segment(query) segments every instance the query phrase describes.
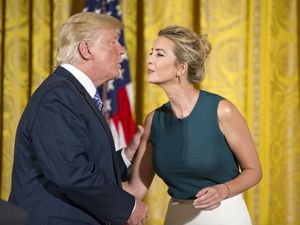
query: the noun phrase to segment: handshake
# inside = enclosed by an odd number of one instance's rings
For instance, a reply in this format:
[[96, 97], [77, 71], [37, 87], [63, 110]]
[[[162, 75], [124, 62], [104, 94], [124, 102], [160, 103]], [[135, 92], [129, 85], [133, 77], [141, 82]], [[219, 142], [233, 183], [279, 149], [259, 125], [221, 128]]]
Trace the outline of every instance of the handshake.
[[127, 222], [127, 225], [140, 225], [144, 224], [145, 221], [147, 217], [147, 206], [140, 200], [136, 198], [135, 205], [135, 206], [132, 213]]

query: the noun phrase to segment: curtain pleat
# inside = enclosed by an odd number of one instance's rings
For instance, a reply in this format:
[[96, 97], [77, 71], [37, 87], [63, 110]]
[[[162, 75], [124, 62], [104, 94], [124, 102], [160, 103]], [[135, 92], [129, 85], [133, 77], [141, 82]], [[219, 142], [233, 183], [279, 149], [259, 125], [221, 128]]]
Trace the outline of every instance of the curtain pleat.
[[1, 197], [7, 198], [10, 188], [10, 179], [13, 154], [14, 140], [14, 136], [19, 117], [28, 99], [29, 65], [29, 54], [28, 56], [29, 48], [29, 2], [24, 2], [18, 5], [19, 1], [11, 1], [6, 1], [2, 20], [5, 20], [5, 32], [2, 32], [3, 38], [2, 46], [4, 55], [2, 55], [3, 59], [1, 79], [3, 83], [3, 89], [1, 93], [2, 105], [2, 126], [1, 135], [2, 141], [1, 186]]
[[14, 141], [17, 124], [31, 94], [42, 81], [48, 76], [54, 65], [54, 52], [56, 52], [54, 41], [57, 27], [70, 15], [71, 9], [72, 1], [68, 0], [45, 1], [43, 2], [36, 0], [26, 1], [11, 0], [7, 1], [2, 1], [2, 6], [1, 22], [2, 26], [1, 39], [1, 44], [2, 48], [1, 55], [1, 107], [1, 155], [1, 198], [7, 199], [10, 189], [11, 175], [13, 156]]

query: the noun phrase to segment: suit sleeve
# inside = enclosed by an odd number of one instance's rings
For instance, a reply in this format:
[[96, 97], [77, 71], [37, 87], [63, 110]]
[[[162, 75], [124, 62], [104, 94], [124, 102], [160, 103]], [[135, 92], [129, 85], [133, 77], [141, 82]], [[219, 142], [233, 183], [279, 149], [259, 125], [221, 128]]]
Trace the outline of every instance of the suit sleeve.
[[104, 172], [90, 158], [88, 153], [89, 139], [89, 132], [86, 121], [78, 112], [79, 102], [83, 99], [74, 99], [74, 91], [64, 87], [49, 91], [44, 96], [34, 116], [35, 116], [31, 131], [32, 144], [36, 153], [38, 165], [43, 173], [44, 179], [48, 182], [55, 184], [60, 192], [64, 194], [69, 200], [101, 222], [124, 225], [129, 217], [135, 204], [135, 200], [133, 196], [122, 190], [111, 177], [107, 177]]
[[118, 149], [117, 154], [119, 164], [120, 172], [122, 181], [127, 181], [128, 179], [128, 169], [121, 154], [122, 150], [123, 149], [119, 150]]

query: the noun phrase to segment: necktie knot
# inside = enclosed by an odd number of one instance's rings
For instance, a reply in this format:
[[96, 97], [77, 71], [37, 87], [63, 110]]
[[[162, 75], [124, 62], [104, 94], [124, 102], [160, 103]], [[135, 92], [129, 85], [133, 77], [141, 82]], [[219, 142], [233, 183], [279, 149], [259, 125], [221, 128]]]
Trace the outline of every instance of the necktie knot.
[[99, 92], [97, 89], [96, 92], [93, 98], [96, 104], [100, 111], [102, 111], [103, 107], [103, 103]]

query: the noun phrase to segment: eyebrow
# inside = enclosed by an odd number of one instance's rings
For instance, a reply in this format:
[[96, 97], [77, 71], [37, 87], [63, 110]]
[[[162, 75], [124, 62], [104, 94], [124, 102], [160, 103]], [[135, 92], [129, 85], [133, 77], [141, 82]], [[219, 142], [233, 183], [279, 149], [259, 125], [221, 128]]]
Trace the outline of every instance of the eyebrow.
[[166, 55], [167, 53], [164, 49], [158, 48], [152, 49], [154, 48], [150, 49], [153, 51], [153, 50], [158, 51], [163, 51]]

